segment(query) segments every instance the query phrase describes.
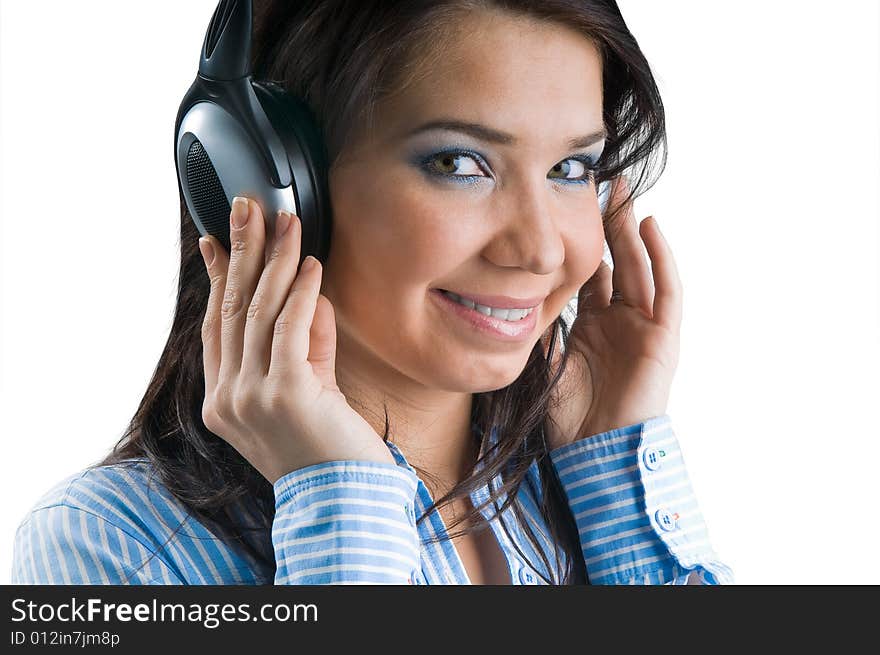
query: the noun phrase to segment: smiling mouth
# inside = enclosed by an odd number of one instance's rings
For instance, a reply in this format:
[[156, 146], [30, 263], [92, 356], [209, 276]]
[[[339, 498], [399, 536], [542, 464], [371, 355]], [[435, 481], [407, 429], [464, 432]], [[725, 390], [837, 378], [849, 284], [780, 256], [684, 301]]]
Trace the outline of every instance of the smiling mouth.
[[439, 289], [442, 294], [460, 305], [476, 311], [486, 316], [491, 316], [499, 319], [511, 322], [516, 322], [522, 320], [534, 311], [537, 305], [526, 308], [513, 308], [509, 309], [492, 307], [480, 304], [447, 290]]
[[539, 312], [542, 302], [535, 307], [522, 309], [499, 309], [497, 315], [492, 314], [497, 310], [485, 306], [481, 311], [476, 304], [472, 307], [465, 303], [466, 299], [455, 300], [448, 291], [436, 288], [431, 290], [430, 296], [435, 298], [439, 308], [444, 310], [444, 317], [448, 316], [449, 326], [458, 333], [469, 335], [469, 339], [478, 338], [483, 344], [487, 343], [486, 338], [495, 343], [504, 342], [522, 344], [529, 341], [536, 328]]

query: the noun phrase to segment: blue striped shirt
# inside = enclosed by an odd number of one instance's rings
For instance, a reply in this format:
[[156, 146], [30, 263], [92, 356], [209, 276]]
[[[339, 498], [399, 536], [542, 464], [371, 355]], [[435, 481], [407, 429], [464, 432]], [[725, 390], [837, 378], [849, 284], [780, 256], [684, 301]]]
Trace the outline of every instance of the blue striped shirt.
[[[423, 521], [416, 521], [433, 502], [429, 491], [393, 441], [386, 442], [397, 464], [343, 460], [318, 463], [286, 474], [274, 483], [276, 509], [263, 560], [231, 541], [220, 539], [162, 486], [146, 458], [87, 469], [65, 479], [48, 491], [24, 517], [15, 535], [12, 584], [472, 584], [451, 540], [435, 541], [447, 531], [436, 507]], [[712, 548], [668, 414], [564, 445], [550, 452], [578, 528], [586, 568], [592, 584], [732, 584], [732, 570], [720, 561]], [[543, 570], [542, 561], [510, 508], [489, 523], [506, 558], [512, 584], [548, 584], [537, 573], [557, 581], [559, 573]], [[516, 495], [549, 563], [556, 562], [554, 546], [539, 510], [541, 488], [536, 461]], [[470, 494], [476, 508], [491, 494], [488, 484]], [[495, 511], [491, 504], [481, 511], [487, 521]], [[480, 453], [498, 439], [495, 429]], [[500, 489], [501, 474], [492, 481], [492, 489]]]

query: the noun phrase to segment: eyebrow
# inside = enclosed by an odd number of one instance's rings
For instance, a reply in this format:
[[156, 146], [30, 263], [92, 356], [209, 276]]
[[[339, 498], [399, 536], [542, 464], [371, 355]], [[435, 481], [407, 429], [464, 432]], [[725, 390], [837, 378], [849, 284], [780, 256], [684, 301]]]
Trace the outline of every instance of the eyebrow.
[[[508, 133], [491, 128], [481, 124], [463, 121], [447, 119], [440, 119], [427, 122], [411, 130], [406, 136], [411, 137], [419, 133], [431, 130], [447, 130], [461, 132], [483, 141], [505, 145], [515, 144], [517, 141], [516, 137]], [[568, 142], [568, 147], [574, 149], [588, 147], [601, 140], [607, 138], [607, 132], [603, 126], [601, 130], [582, 136], [572, 138]]]

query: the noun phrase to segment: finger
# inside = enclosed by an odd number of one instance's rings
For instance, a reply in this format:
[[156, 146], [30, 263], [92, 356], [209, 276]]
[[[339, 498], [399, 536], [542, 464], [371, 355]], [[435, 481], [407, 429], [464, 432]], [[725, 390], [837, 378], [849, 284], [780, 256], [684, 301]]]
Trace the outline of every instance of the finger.
[[578, 314], [589, 311], [596, 312], [601, 311], [608, 307], [610, 303], [610, 298], [612, 291], [612, 273], [611, 269], [604, 261], [600, 261], [599, 266], [591, 278], [584, 284], [579, 293], [578, 302]]
[[287, 223], [287, 231], [279, 238], [277, 234], [265, 260], [266, 264], [259, 279], [247, 312], [247, 319], [245, 324], [243, 353], [240, 373], [241, 377], [264, 378], [268, 372], [270, 363], [274, 328], [276, 320], [285, 302], [291, 285], [296, 275], [301, 246], [301, 221], [296, 215], [285, 214], [283, 218], [280, 214], [275, 225]]
[[310, 348], [310, 332], [314, 317], [321, 284], [322, 267], [319, 261], [310, 255], [304, 261], [287, 294], [284, 305], [275, 323], [271, 351], [271, 359], [267, 377], [284, 378], [297, 375], [307, 365]]
[[203, 361], [206, 397], [212, 393], [216, 387], [219, 369], [221, 362], [220, 326], [221, 306], [225, 290], [225, 263], [217, 264], [218, 260], [225, 262], [225, 251], [211, 236], [206, 236], [199, 239], [199, 247], [204, 259], [211, 286], [206, 310], [202, 325], [201, 335], [203, 346]]
[[653, 308], [653, 317], [656, 322], [676, 331], [680, 327], [682, 315], [683, 294], [681, 281], [671, 248], [660, 230], [657, 220], [652, 216], [644, 220], [640, 225], [640, 232], [645, 242], [652, 264], [655, 293]]
[[235, 198], [230, 216], [230, 252], [225, 291], [222, 307], [221, 347], [222, 351], [219, 380], [229, 380], [238, 376], [240, 372], [243, 352], [243, 341], [248, 309], [262, 271], [264, 259], [265, 227], [258, 203], [246, 197], [243, 202]]
[[318, 295], [316, 303], [315, 315], [310, 329], [309, 342], [309, 354], [308, 359], [316, 375], [321, 381], [323, 385], [332, 388], [336, 387], [335, 369], [336, 349], [336, 333], [335, 314], [332, 304], [326, 296]]
[[605, 227], [609, 247], [614, 265], [612, 277], [613, 291], [620, 292], [628, 305], [642, 308], [644, 312], [650, 314], [653, 301], [653, 291], [650, 274], [633, 209], [633, 199], [626, 200], [630, 190], [625, 176], [616, 177], [611, 196], [611, 207], [621, 209], [614, 211]]

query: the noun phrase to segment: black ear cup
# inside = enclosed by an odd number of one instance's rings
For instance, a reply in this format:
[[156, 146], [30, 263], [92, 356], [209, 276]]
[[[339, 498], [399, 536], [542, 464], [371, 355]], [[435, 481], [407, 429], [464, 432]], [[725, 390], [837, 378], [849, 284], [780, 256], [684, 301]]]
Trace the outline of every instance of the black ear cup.
[[269, 121], [284, 147], [291, 173], [292, 187], [302, 225], [302, 260], [309, 253], [323, 263], [327, 262], [332, 234], [332, 212], [329, 195], [327, 154], [322, 134], [315, 117], [304, 101], [274, 82], [253, 82], [253, 89]]
[[[230, 252], [229, 216], [233, 196], [245, 196], [257, 202], [266, 222], [267, 238], [272, 238], [277, 210], [282, 209], [297, 215], [302, 225], [300, 263], [308, 255], [314, 255], [323, 265], [328, 260], [332, 231], [332, 212], [329, 199], [327, 155], [321, 130], [306, 103], [277, 84], [242, 79], [234, 91], [231, 82], [221, 86], [198, 77], [179, 111], [175, 152], [180, 188], [200, 235], [212, 235]], [[252, 130], [246, 129], [247, 120], [261, 121], [260, 133], [271, 133], [277, 141], [282, 165], [280, 173], [289, 180], [287, 186], [278, 186], [273, 179]], [[247, 116], [236, 111], [242, 98], [251, 102]]]
[[231, 208], [214, 167], [199, 140], [195, 139], [190, 146], [186, 158], [186, 180], [190, 196], [207, 232], [219, 240], [228, 252], [230, 248], [228, 223]]

